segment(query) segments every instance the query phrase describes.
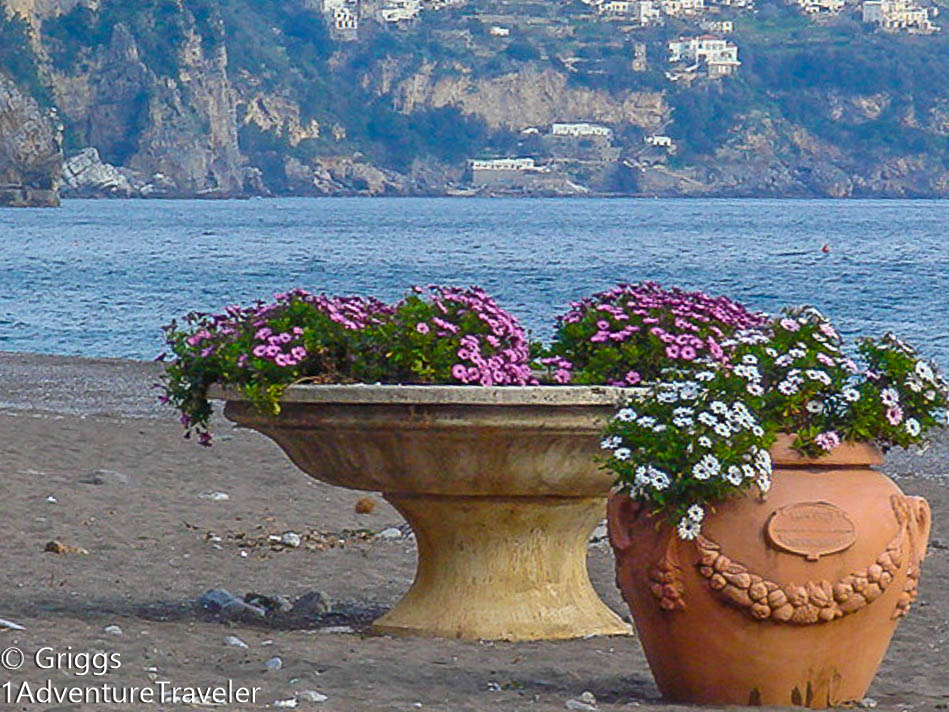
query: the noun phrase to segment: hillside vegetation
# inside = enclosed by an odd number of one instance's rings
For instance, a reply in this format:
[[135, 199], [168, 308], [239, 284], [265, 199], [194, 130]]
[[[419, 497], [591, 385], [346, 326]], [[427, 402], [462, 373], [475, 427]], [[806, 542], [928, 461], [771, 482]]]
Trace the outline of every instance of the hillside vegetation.
[[[10, 16], [0, 21], [0, 69], [60, 120], [66, 157], [90, 146], [129, 178], [162, 193], [437, 193], [466, 184], [465, 163], [469, 157], [530, 156], [595, 191], [658, 194], [764, 195], [949, 195], [949, 31], [930, 35], [886, 34], [860, 22], [855, 5], [836, 16], [813, 19], [777, 0], [761, 0], [753, 11], [713, 6], [699, 18], [665, 18], [664, 25], [642, 28], [601, 18], [579, 1], [483, 0], [434, 9], [425, 3], [418, 19], [399, 24], [376, 21], [371, 5], [363, 4], [356, 40], [342, 38], [312, 0], [101, 0], [95, 9], [74, 0], [62, 0], [47, 16]], [[699, 21], [732, 19], [741, 63], [736, 75], [712, 80], [700, 74], [673, 82], [668, 76], [667, 41], [705, 33]], [[619, 158], [597, 166], [562, 153], [543, 136], [553, 121], [593, 122], [611, 127]], [[671, 136], [675, 150], [661, 152], [644, 146], [643, 137], [655, 134]], [[646, 45], [646, 68], [631, 68], [636, 44]], [[510, 30], [507, 36], [491, 34], [498, 25]]]

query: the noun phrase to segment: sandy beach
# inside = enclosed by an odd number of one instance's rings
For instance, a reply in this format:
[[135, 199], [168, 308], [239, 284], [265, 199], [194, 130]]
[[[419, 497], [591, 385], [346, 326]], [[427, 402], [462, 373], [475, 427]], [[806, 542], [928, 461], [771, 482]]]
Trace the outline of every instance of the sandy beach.
[[[598, 710], [674, 709], [661, 702], [636, 636], [535, 643], [479, 643], [432, 639], [401, 639], [370, 635], [367, 625], [406, 591], [414, 574], [415, 550], [411, 536], [375, 536], [405, 522], [377, 495], [372, 513], [356, 514], [355, 503], [367, 494], [320, 484], [295, 469], [272, 441], [217, 418], [215, 447], [207, 449], [183, 438], [174, 412], [157, 404], [154, 388], [161, 365], [140, 362], [0, 353], [0, 560], [3, 564], [0, 617], [25, 629], [0, 628], [0, 651], [14, 646], [26, 654], [23, 667], [0, 675], [0, 709], [93, 710], [104, 706], [63, 703], [4, 705], [6, 690], [29, 685], [141, 687], [162, 682], [184, 688], [232, 684], [257, 689], [255, 703], [228, 705], [227, 710], [261, 709], [311, 690], [296, 708], [344, 712], [401, 711], [564, 710], [567, 701], [592, 691]], [[927, 497], [933, 509], [934, 526], [918, 602], [899, 628], [869, 695], [878, 709], [918, 711], [949, 708], [949, 435], [923, 453], [891, 452], [884, 469], [907, 493]], [[295, 600], [309, 592], [322, 591], [332, 602], [331, 611], [246, 622], [224, 621], [199, 607], [195, 601], [212, 587]], [[121, 663], [100, 676], [76, 675], [77, 669], [45, 669], [33, 658], [39, 649], [77, 653], [102, 651]], [[629, 614], [614, 585], [612, 555], [605, 541], [589, 545], [589, 570], [595, 588], [608, 605], [625, 617]], [[304, 546], [270, 546], [269, 535], [301, 534]], [[88, 553], [49, 553], [43, 547], [54, 540]], [[180, 709], [182, 705], [114, 706], [118, 709]], [[273, 658], [280, 658], [280, 669], [267, 669]], [[247, 646], [225, 642], [232, 635]]]

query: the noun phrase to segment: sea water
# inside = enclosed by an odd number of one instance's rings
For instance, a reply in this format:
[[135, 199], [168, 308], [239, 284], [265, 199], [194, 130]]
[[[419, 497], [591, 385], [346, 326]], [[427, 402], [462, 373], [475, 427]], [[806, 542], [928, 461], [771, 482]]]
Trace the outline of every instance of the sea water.
[[775, 312], [785, 305], [810, 303], [827, 313], [846, 335], [878, 335], [889, 330], [908, 339], [949, 369], [949, 201], [907, 200], [758, 200], [358, 198], [290, 199], [218, 201], [72, 200], [57, 209], [0, 209], [0, 350], [150, 359], [163, 350], [161, 325], [192, 310], [209, 311], [262, 298], [295, 286], [335, 294], [370, 294], [393, 301], [414, 284], [481, 285], [539, 338], [550, 338], [555, 318], [569, 302], [622, 281], [651, 281], [732, 296], [754, 309]]

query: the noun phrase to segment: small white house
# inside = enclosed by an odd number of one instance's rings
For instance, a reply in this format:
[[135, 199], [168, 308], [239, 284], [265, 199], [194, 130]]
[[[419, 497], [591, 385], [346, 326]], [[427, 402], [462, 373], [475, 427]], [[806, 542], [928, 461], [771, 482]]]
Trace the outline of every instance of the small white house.
[[612, 138], [613, 132], [609, 127], [596, 124], [586, 123], [553, 123], [551, 126], [551, 135], [556, 136], [582, 137], [597, 136]]
[[489, 28], [489, 35], [497, 37], [506, 37], [510, 35], [510, 29], [506, 27], [497, 26], [493, 26]]
[[644, 143], [656, 147], [672, 147], [672, 141], [671, 137], [664, 135], [660, 135], [653, 134], [644, 137]]

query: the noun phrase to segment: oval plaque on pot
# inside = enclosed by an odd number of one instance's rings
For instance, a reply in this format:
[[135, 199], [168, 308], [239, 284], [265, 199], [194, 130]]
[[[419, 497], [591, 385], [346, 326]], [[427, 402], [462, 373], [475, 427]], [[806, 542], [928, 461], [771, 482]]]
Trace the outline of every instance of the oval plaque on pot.
[[803, 556], [810, 561], [817, 561], [820, 556], [836, 553], [848, 549], [856, 540], [855, 526], [848, 514], [838, 507], [827, 502], [800, 502], [780, 508], [771, 515], [766, 526], [769, 541], [777, 549]]

